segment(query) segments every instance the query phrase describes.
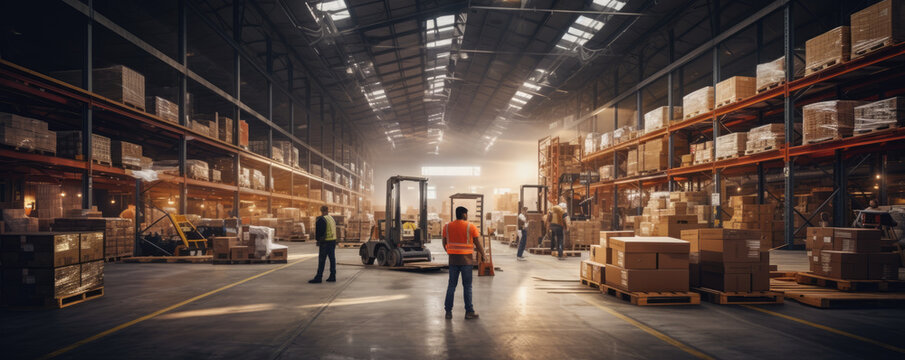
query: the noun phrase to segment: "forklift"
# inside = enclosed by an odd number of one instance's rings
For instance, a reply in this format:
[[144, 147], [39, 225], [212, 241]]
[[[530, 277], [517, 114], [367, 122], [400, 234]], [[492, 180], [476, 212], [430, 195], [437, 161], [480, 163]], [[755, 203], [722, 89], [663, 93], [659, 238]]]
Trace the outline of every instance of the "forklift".
[[484, 250], [487, 261], [486, 262], [481, 259], [477, 259], [479, 276], [495, 276], [492, 258], [491, 241], [485, 241], [484, 222], [484, 213], [483, 208], [484, 198], [483, 194], [467, 193], [457, 193], [450, 196], [450, 221], [455, 221], [455, 209], [460, 206], [469, 209], [470, 218], [467, 220], [477, 227], [481, 235], [479, 239]]
[[[371, 239], [360, 246], [359, 253], [362, 263], [366, 265], [372, 265], [376, 261], [378, 265], [391, 267], [402, 266], [407, 262], [425, 261], [430, 262], [432, 258], [429, 250], [423, 245], [428, 241], [427, 222], [427, 178], [404, 176], [392, 176], [387, 180], [386, 197], [385, 219], [377, 219], [377, 225]], [[402, 182], [415, 182], [419, 184], [419, 215], [417, 221], [401, 220], [401, 186]]]
[[[206, 255], [209, 249], [207, 237], [202, 234], [184, 215], [174, 214], [153, 205], [151, 206], [165, 214], [137, 233], [140, 241], [140, 250], [142, 255], [173, 256]], [[148, 231], [161, 221], [168, 222], [173, 225], [175, 234], [171, 236], [166, 236], [156, 233], [151, 233]]]

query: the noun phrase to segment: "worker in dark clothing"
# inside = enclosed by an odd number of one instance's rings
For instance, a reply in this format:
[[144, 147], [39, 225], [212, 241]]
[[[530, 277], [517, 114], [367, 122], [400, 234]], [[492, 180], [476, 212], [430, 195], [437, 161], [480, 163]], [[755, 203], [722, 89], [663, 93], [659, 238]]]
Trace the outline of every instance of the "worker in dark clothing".
[[480, 233], [476, 226], [467, 220], [467, 208], [459, 206], [455, 209], [456, 220], [445, 225], [442, 232], [442, 241], [449, 258], [449, 278], [445, 301], [446, 319], [451, 319], [455, 291], [460, 274], [462, 279], [466, 312], [465, 319], [476, 319], [480, 316], [475, 312], [472, 302], [472, 269], [474, 264], [473, 255], [476, 249], [480, 260], [486, 261], [484, 250], [480, 241]]
[[337, 232], [335, 220], [329, 215], [327, 206], [322, 206], [321, 211], [322, 215], [316, 219], [315, 239], [319, 248], [318, 262], [318, 266], [315, 278], [309, 281], [309, 283], [321, 283], [326, 260], [329, 256], [330, 264], [330, 275], [326, 281], [329, 282], [336, 282], [336, 267], [335, 252], [337, 236]]

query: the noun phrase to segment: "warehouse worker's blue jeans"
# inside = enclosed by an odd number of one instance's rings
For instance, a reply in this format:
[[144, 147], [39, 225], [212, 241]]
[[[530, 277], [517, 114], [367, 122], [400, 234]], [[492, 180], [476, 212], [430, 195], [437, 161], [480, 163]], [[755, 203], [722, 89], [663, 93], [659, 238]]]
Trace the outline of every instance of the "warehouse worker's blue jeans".
[[466, 312], [474, 312], [474, 308], [472, 302], [472, 273], [473, 265], [449, 265], [449, 278], [448, 287], [445, 300], [445, 309], [448, 313], [452, 310], [454, 301], [454, 295], [458, 282], [459, 274], [461, 273], [462, 280], [464, 291], [464, 299]]
[[526, 246], [527, 238], [527, 228], [523, 228], [520, 232], [521, 233], [521, 237], [518, 244], [517, 253], [517, 257], [522, 257]]

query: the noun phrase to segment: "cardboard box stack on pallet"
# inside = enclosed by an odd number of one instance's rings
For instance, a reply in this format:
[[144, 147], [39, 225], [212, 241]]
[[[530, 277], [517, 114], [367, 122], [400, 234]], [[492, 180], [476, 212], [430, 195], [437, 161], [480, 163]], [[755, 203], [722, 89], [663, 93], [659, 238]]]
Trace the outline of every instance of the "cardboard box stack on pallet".
[[682, 231], [682, 239], [690, 242], [691, 246], [690, 284], [694, 287], [702, 287], [727, 292], [749, 292], [768, 291], [770, 286], [770, 273], [769, 252], [762, 248], [761, 235], [758, 230], [719, 229], [699, 229]]
[[158, 96], [147, 97], [147, 104], [146, 108], [148, 112], [161, 118], [166, 121], [174, 123], [178, 123], [179, 109], [178, 104]]
[[760, 235], [766, 249], [768, 249], [774, 246], [774, 238], [784, 239], [780, 231], [779, 233], [773, 231], [776, 213], [776, 204], [772, 203], [762, 204], [757, 204], [757, 200], [756, 196], [751, 195], [749, 196], [733, 196], [729, 198], [729, 205], [726, 211], [732, 214], [730, 219], [724, 222], [723, 228], [730, 229], [761, 230]]
[[142, 147], [143, 146], [123, 141], [113, 140], [111, 146], [111, 157], [114, 166], [119, 166], [128, 169], [136, 170], [142, 168]]
[[905, 20], [905, 2], [898, 0], [884, 0], [852, 14], [850, 18], [851, 30], [851, 53], [853, 59], [884, 47], [905, 41]]
[[600, 134], [592, 132], [584, 135], [584, 139], [582, 143], [582, 151], [584, 155], [591, 154], [601, 150], [600, 145]]
[[[668, 136], [665, 136], [640, 144], [638, 150], [639, 156], [639, 172], [654, 172], [668, 169], [670, 167], [668, 154], [669, 150], [669, 143]], [[689, 147], [687, 141], [684, 137], [674, 137], [673, 140], [674, 163], [670, 166], [680, 166], [681, 155], [689, 153]]]
[[[84, 217], [65, 217], [54, 220], [52, 227], [53, 231], [95, 231], [103, 233], [103, 259], [129, 257], [134, 255], [135, 243], [135, 230], [133, 220], [120, 218]], [[71, 212], [66, 215], [69, 216], [75, 214], [75, 212]]]
[[[785, 83], [786, 74], [785, 73], [786, 63], [785, 56], [784, 56], [769, 62], [756, 65], [756, 88], [758, 93], [774, 88]], [[793, 56], [794, 66], [794, 70], [793, 79], [803, 76], [804, 72], [804, 63], [797, 54]]]
[[[60, 131], [56, 132], [57, 138], [57, 152], [58, 156], [71, 158], [79, 160], [85, 160], [84, 156], [82, 152], [82, 131]], [[92, 134], [92, 156], [95, 162], [108, 165], [112, 165], [111, 147], [111, 139], [97, 134]]]
[[613, 131], [613, 144], [616, 145], [623, 143], [627, 141], [635, 139], [637, 137], [637, 133], [634, 128], [634, 126], [623, 126]]
[[607, 240], [607, 245], [611, 250], [612, 256], [605, 268], [605, 281], [608, 286], [630, 292], [687, 292], [689, 288], [689, 242], [673, 238], [663, 237], [613, 237]]
[[708, 163], [713, 161], [713, 141], [705, 141], [705, 142], [691, 145], [691, 152], [693, 156], [693, 164], [699, 164]]
[[875, 229], [851, 228], [809, 227], [807, 231], [806, 246], [811, 273], [835, 279], [858, 280], [898, 280], [901, 263], [898, 252], [881, 252], [881, 231]]
[[[361, 214], [352, 215], [346, 225], [346, 233], [344, 239], [347, 242], [365, 242], [369, 240], [372, 229], [375, 223], [374, 220], [373, 215], [369, 213], [359, 213]], [[429, 233], [430, 231], [430, 221], [429, 223]]]
[[615, 179], [615, 175], [614, 171], [615, 167], [612, 165], [605, 165], [600, 167], [598, 172], [599, 174], [600, 180], [603, 181], [611, 180]]
[[44, 233], [0, 234], [0, 254], [2, 275], [0, 283], [0, 304], [7, 306], [62, 306], [61, 299], [102, 288], [104, 284], [103, 242], [102, 234], [94, 232], [42, 232]]
[[852, 136], [854, 125], [854, 108], [868, 103], [863, 101], [841, 100], [832, 100], [805, 105], [802, 110], [803, 114], [803, 125], [802, 140], [803, 144], [807, 144], [831, 140], [836, 140]]
[[639, 152], [637, 149], [633, 149], [626, 152], [626, 176], [630, 177], [639, 175], [639, 155], [638, 157]]
[[753, 128], [748, 132], [745, 147], [745, 154], [749, 155], [766, 151], [779, 149], [785, 142], [785, 124], [767, 124], [765, 125]]
[[806, 57], [805, 64], [806, 68], [805, 73], [806, 76], [820, 71], [829, 67], [844, 63], [850, 59], [851, 43], [850, 28], [847, 26], [840, 26], [806, 41]]
[[[92, 73], [93, 81], [93, 92], [108, 99], [125, 104], [143, 111], [145, 110], [145, 80], [144, 76], [125, 66], [121, 65], [118, 65], [106, 68], [94, 69]], [[82, 70], [54, 72], [52, 76], [76, 86], [80, 86], [82, 81]]]
[[874, 131], [901, 127], [905, 118], [905, 97], [894, 97], [859, 106], [854, 107], [854, 124], [853, 135], [855, 136], [867, 134]]
[[738, 76], [733, 76], [716, 84], [715, 90], [715, 103], [717, 108], [737, 102], [755, 95], [756, 93], [756, 78], [752, 77]]
[[526, 247], [533, 247], [539, 244], [544, 235], [542, 230], [543, 228], [543, 214], [535, 213], [530, 213], [526, 215], [528, 221], [526, 225], [527, 227], [527, 234]]
[[600, 232], [603, 227], [602, 223], [598, 220], [588, 220], [586, 221], [572, 221], [569, 228], [570, 248], [583, 247], [588, 247], [593, 244], [598, 244], [600, 240]]
[[736, 132], [734, 133], [728, 134], [717, 137], [716, 142], [715, 156], [717, 160], [736, 158], [745, 154], [747, 139], [747, 132]]
[[582, 280], [598, 285], [606, 284], [606, 264], [612, 262], [612, 248], [609, 247], [608, 242], [610, 238], [621, 237], [634, 237], [634, 231], [600, 231], [598, 237], [599, 239], [597, 244], [591, 244], [589, 252], [589, 259], [581, 262], [581, 276]]
[[19, 150], [36, 151], [53, 154], [57, 153], [57, 140], [56, 133], [48, 130], [48, 126], [46, 122], [18, 115], [0, 112], [0, 144], [15, 148]]
[[703, 192], [677, 192], [671, 193], [663, 192], [651, 193], [650, 198], [640, 217], [635, 219], [635, 233], [641, 236], [664, 236], [678, 238], [682, 230], [701, 228], [706, 226], [706, 222], [702, 225], [698, 214], [698, 207], [705, 206], [706, 198]]
[[[646, 133], [665, 127], [670, 120], [669, 113], [669, 106], [663, 106], [648, 112], [644, 116], [644, 133]], [[672, 119], [675, 120], [682, 119], [683, 108], [680, 106], [673, 106], [673, 115]]]
[[692, 92], [683, 97], [683, 105], [682, 105], [684, 116], [687, 119], [710, 111], [714, 109], [715, 97], [715, 92], [714, 87], [708, 86]]
[[286, 262], [288, 259], [288, 247], [273, 243], [274, 230], [268, 227], [244, 225], [239, 229], [239, 236], [219, 237], [215, 237], [211, 240], [212, 246], [213, 264], [223, 263], [236, 262], [242, 263], [257, 260], [265, 260], [273, 262]]

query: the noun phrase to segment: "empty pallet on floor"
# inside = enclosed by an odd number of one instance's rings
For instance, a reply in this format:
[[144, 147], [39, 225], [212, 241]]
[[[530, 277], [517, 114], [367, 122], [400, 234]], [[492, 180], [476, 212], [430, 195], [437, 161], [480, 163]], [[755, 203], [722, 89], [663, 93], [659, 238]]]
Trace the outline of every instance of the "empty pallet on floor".
[[783, 304], [783, 294], [778, 292], [768, 291], [744, 292], [728, 292], [706, 288], [694, 288], [693, 290], [701, 295], [702, 300], [722, 305], [737, 304]]
[[630, 292], [606, 285], [601, 285], [601, 291], [602, 293], [614, 296], [622, 300], [627, 301], [634, 305], [645, 306], [685, 305], [695, 305], [700, 303], [700, 294], [693, 292]]
[[794, 281], [774, 278], [771, 282], [771, 291], [782, 293], [786, 299], [793, 300], [803, 304], [819, 308], [829, 309], [840, 308], [889, 308], [905, 306], [905, 293], [875, 292], [849, 292], [812, 285], [800, 284]]

